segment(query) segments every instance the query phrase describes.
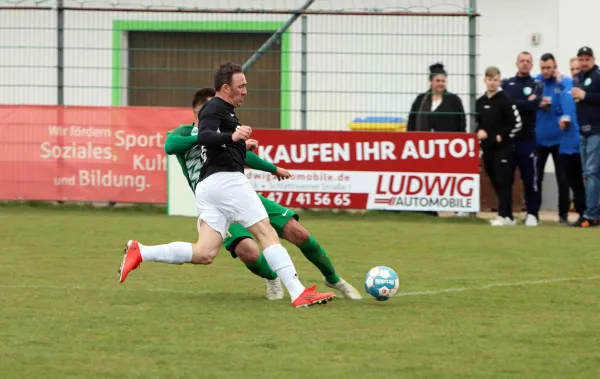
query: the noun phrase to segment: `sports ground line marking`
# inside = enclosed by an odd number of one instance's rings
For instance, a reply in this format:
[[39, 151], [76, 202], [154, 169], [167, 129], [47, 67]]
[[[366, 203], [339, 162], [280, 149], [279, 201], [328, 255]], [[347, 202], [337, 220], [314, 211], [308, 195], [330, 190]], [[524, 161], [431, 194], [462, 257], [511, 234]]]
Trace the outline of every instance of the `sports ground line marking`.
[[476, 287], [465, 287], [453, 288], [438, 290], [427, 291], [405, 292], [397, 293], [396, 296], [416, 296], [435, 295], [447, 293], [452, 293], [469, 291], [484, 290], [505, 287], [512, 287], [536, 285], [550, 284], [554, 283], [578, 281], [591, 281], [600, 279], [600, 276], [592, 276], [588, 277], [571, 277], [548, 279], [543, 280], [527, 281], [508, 283], [497, 283]]
[[[565, 282], [586, 281], [600, 280], [600, 276], [578, 277], [570, 277], [518, 282], [508, 283], [497, 283], [474, 287], [467, 287], [451, 288], [438, 290], [407, 292], [399, 292], [395, 296], [423, 296], [472, 291], [476, 291], [507, 287], [513, 287], [548, 284]], [[125, 291], [148, 292], [155, 292], [196, 295], [210, 292], [205, 290], [193, 291], [186, 291], [158, 288], [125, 288], [115, 286], [114, 288], [102, 287], [60, 286], [27, 284], [19, 285], [0, 285], [0, 288], [9, 289], [44, 289], [67, 290], [98, 291]]]

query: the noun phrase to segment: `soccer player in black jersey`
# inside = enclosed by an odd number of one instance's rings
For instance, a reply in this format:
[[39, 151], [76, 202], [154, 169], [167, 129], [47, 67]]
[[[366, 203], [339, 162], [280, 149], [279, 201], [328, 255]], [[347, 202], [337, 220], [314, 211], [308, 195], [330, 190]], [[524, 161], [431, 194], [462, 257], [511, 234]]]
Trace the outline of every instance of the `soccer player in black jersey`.
[[154, 254], [154, 250], [146, 249], [136, 241], [128, 242], [122, 267], [120, 271], [121, 281], [144, 260], [156, 260], [169, 263], [210, 264], [216, 256], [231, 224], [238, 223], [250, 231], [262, 246], [265, 259], [280, 278], [289, 293], [294, 307], [326, 303], [336, 295], [332, 292], [320, 293], [316, 291], [316, 286], [305, 288], [300, 282], [292, 261], [287, 251], [280, 243], [277, 233], [269, 222], [268, 214], [244, 173], [246, 151], [257, 147], [257, 141], [249, 139], [253, 130], [248, 126], [242, 126], [234, 111], [241, 105], [247, 93], [246, 80], [240, 65], [230, 62], [222, 63], [214, 77], [215, 97], [202, 108], [198, 120], [198, 152], [201, 165], [199, 181], [195, 189], [195, 193], [199, 216], [199, 238], [196, 244], [177, 242], [169, 244], [168, 255], [167, 260], [162, 257], [143, 257]]

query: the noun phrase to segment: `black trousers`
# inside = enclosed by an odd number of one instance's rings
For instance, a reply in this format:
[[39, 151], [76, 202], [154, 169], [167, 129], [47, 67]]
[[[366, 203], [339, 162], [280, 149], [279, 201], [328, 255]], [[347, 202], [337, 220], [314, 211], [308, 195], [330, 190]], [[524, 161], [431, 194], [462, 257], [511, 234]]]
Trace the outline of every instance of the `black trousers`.
[[559, 145], [550, 147], [542, 146], [538, 146], [538, 165], [537, 169], [538, 175], [538, 186], [541, 196], [543, 177], [544, 179], [544, 170], [548, 157], [551, 156], [554, 164], [558, 191], [558, 203], [559, 217], [563, 218], [567, 218], [570, 205], [569, 186], [569, 182], [562, 163], [561, 162], [561, 157], [559, 153]]
[[568, 181], [568, 185], [573, 193], [573, 201], [577, 213], [582, 217], [586, 207], [586, 201], [585, 188], [583, 178], [582, 163], [580, 154], [561, 154], [560, 157], [562, 169]]
[[514, 154], [511, 147], [504, 147], [502, 148], [494, 148], [484, 150], [483, 155], [484, 168], [490, 180], [496, 194], [498, 202], [498, 215], [502, 217], [507, 217], [513, 220], [512, 205], [513, 207], [512, 192], [514, 173]]

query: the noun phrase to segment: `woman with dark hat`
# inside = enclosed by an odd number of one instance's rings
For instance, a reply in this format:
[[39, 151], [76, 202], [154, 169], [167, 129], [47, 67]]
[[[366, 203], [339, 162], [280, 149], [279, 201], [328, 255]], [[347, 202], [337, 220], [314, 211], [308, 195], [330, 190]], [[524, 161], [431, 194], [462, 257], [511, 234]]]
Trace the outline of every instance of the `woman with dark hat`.
[[429, 78], [430, 84], [430, 88], [427, 92], [419, 94], [412, 105], [407, 126], [407, 131], [427, 132], [431, 131], [440, 132], [466, 132], [466, 118], [463, 105], [461, 99], [455, 94], [448, 92], [446, 88], [447, 73], [444, 69], [444, 65], [439, 62], [430, 66], [430, 73]]

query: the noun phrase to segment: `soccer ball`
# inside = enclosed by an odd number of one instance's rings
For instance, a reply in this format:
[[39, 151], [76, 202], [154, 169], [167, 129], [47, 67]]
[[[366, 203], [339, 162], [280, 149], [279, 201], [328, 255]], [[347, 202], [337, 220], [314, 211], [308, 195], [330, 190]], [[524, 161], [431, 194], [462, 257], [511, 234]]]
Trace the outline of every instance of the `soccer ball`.
[[387, 300], [393, 296], [399, 288], [399, 278], [395, 271], [388, 267], [384, 266], [376, 266], [367, 273], [365, 280], [365, 291], [374, 298], [379, 301], [383, 301]]

